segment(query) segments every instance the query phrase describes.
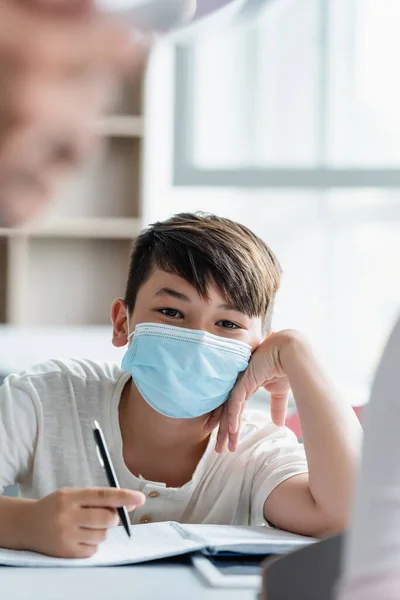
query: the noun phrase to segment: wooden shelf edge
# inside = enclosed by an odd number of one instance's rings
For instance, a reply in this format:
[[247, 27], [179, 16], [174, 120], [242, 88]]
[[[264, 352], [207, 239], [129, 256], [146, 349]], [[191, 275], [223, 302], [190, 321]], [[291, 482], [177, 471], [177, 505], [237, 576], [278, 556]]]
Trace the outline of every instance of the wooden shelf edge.
[[45, 222], [32, 226], [12, 229], [4, 228], [0, 228], [0, 237], [6, 237], [10, 239], [23, 237], [40, 238], [88, 238], [92, 239], [129, 240], [133, 239], [140, 233], [142, 225], [141, 219], [131, 218], [82, 218], [78, 219], [70, 218], [64, 218]]

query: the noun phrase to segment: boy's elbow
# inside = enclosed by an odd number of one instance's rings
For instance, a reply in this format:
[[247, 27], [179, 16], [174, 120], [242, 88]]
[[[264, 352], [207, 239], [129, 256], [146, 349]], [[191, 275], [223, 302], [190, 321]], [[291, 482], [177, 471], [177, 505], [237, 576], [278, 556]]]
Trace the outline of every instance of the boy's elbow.
[[338, 502], [331, 504], [316, 501], [310, 489], [307, 489], [307, 495], [308, 499], [307, 503], [308, 509], [305, 513], [309, 516], [307, 520], [311, 531], [308, 535], [318, 538], [325, 538], [342, 532], [346, 529], [348, 521], [348, 506]]
[[316, 505], [316, 508], [319, 513], [317, 521], [318, 521], [316, 529], [314, 536], [318, 538], [323, 538], [338, 534], [342, 532], [347, 528], [348, 520], [348, 515], [341, 511], [336, 511], [328, 514]]
[[346, 528], [346, 522], [341, 520], [328, 520], [325, 525], [319, 528], [314, 537], [323, 539], [329, 537], [330, 537], [343, 532]]

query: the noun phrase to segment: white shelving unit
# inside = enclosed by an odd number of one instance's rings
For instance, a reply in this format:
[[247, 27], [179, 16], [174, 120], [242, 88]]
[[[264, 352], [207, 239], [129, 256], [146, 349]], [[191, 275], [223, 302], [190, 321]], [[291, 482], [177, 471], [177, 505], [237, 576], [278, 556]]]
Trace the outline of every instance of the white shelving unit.
[[98, 125], [99, 131], [107, 141], [87, 165], [74, 175], [60, 191], [44, 217], [19, 229], [0, 228], [0, 324], [54, 326], [72, 325], [77, 326], [109, 324], [110, 320], [110, 306], [113, 298], [124, 293], [131, 243], [141, 229], [141, 169], [143, 133], [142, 94], [137, 83], [126, 87], [115, 114], [105, 117]]

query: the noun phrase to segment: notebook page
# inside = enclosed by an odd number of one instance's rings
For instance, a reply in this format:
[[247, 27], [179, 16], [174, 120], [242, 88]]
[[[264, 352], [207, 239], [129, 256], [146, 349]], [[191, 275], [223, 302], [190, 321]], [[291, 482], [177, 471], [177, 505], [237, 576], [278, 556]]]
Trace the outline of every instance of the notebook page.
[[101, 544], [97, 553], [92, 557], [84, 559], [62, 559], [31, 552], [0, 549], [0, 565], [32, 567], [86, 567], [130, 564], [183, 554], [200, 549], [205, 546], [204, 542], [191, 539], [187, 536], [182, 536], [179, 529], [174, 527], [174, 523], [166, 522], [141, 525], [136, 525], [131, 528], [132, 538], [128, 537], [123, 527], [118, 527], [109, 531], [107, 540]]
[[210, 525], [185, 525], [184, 527], [191, 536], [205, 539], [210, 553], [217, 552], [233, 552], [253, 554], [267, 554], [272, 553], [280, 554], [285, 553], [315, 542], [315, 539], [276, 529], [266, 526], [255, 527], [253, 526], [242, 526]]

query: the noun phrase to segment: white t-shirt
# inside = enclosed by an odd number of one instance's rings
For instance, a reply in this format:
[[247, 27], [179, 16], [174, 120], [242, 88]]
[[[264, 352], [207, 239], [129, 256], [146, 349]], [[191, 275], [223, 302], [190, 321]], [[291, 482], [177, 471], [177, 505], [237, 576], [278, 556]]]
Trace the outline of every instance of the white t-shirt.
[[142, 491], [147, 497], [146, 504], [132, 513], [131, 523], [171, 520], [187, 523], [237, 524], [246, 525], [265, 524], [263, 513], [264, 502], [275, 487], [292, 476], [307, 472], [307, 463], [303, 447], [288, 429], [276, 427], [261, 411], [245, 411], [242, 420], [239, 449], [234, 453], [217, 454], [214, 449], [216, 433], [212, 434], [209, 444], [190, 481], [180, 488], [167, 488], [164, 483], [148, 481], [131, 473], [124, 464], [118, 410], [121, 394], [130, 375], [115, 365], [79, 360], [64, 361], [52, 360], [34, 367], [31, 371], [9, 376], [0, 389], [0, 494], [7, 485], [19, 484], [22, 495], [29, 498], [41, 498], [62, 487], [107, 486], [106, 477], [97, 457], [93, 434], [93, 419], [97, 420], [102, 427], [121, 487]]

